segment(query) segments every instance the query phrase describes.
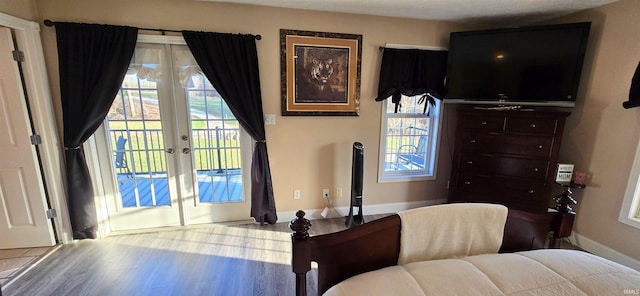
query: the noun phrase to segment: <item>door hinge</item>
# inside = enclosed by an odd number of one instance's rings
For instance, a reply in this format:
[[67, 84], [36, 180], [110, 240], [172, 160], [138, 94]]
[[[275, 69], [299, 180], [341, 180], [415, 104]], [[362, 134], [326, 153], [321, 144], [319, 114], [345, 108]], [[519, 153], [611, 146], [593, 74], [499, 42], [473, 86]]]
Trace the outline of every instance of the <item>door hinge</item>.
[[47, 219], [57, 218], [55, 217], [57, 217], [57, 213], [55, 209], [48, 209], [46, 212]]
[[35, 134], [30, 136], [30, 140], [32, 145], [38, 145], [42, 144], [42, 141], [40, 135]]
[[24, 54], [23, 52], [18, 50], [13, 50], [12, 53], [14, 61], [20, 62], [24, 62]]

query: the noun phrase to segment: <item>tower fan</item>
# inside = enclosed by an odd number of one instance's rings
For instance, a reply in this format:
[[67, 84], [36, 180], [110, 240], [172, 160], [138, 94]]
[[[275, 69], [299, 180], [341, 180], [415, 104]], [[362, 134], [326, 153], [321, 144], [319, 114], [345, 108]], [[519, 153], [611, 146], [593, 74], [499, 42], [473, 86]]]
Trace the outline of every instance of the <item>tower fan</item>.
[[[363, 180], [363, 170], [364, 148], [363, 144], [359, 142], [354, 142], [353, 146], [352, 167], [351, 192], [351, 201], [349, 213], [346, 219], [345, 225], [350, 228], [355, 225], [359, 225], [365, 222], [363, 217], [362, 204]], [[357, 214], [354, 214], [354, 207], [357, 211]]]

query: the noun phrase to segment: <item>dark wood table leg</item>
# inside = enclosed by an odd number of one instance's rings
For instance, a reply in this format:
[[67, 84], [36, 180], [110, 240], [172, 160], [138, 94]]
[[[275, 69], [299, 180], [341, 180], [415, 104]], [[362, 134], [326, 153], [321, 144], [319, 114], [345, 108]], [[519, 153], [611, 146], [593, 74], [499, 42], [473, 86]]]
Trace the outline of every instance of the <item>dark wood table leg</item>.
[[561, 246], [562, 239], [570, 236], [571, 234], [575, 217], [575, 212], [568, 213], [556, 213], [556, 216], [553, 222], [553, 227], [554, 231], [552, 237], [550, 241], [550, 248], [560, 248]]

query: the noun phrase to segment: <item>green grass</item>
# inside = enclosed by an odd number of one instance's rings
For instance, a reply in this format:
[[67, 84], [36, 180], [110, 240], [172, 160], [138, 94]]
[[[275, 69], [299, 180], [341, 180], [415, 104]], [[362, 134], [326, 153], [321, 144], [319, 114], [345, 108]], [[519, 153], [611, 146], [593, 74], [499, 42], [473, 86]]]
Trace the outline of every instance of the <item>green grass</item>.
[[[159, 122], [129, 122], [129, 136], [125, 132], [124, 137], [128, 138], [125, 147], [125, 156], [129, 165], [129, 169], [137, 173], [160, 172], [166, 172], [166, 155], [164, 143], [164, 138], [161, 131]], [[225, 139], [221, 134], [219, 143], [214, 137], [211, 142], [204, 136], [193, 138], [193, 152], [194, 162], [197, 170], [226, 169], [232, 169], [241, 168], [240, 142], [238, 137]], [[122, 122], [109, 122], [110, 131], [126, 130], [126, 125]], [[116, 136], [111, 136], [111, 143], [114, 151], [117, 149], [116, 144], [117, 140]], [[143, 126], [147, 129], [146, 133], [142, 131]], [[216, 148], [221, 148], [219, 154]], [[182, 153], [180, 150], [174, 153]], [[207, 123], [202, 122], [203, 125]]]
[[152, 121], [148, 120], [144, 121], [140, 120], [128, 120], [127, 122], [123, 121], [109, 121], [109, 129], [112, 130], [145, 130], [143, 129], [150, 130], [162, 130], [161, 121]]
[[235, 117], [232, 113], [227, 104], [220, 98], [211, 97], [207, 97], [206, 101], [204, 97], [190, 95], [189, 100], [189, 108], [197, 110], [213, 115], [214, 118], [235, 119]]
[[[203, 170], [225, 168], [241, 168], [241, 162], [239, 136], [229, 137], [228, 129], [238, 129], [239, 125], [226, 103], [217, 95], [208, 95], [216, 93], [208, 91], [206, 99], [204, 95], [207, 90], [188, 90], [189, 106], [190, 110], [197, 110], [209, 114], [209, 126], [220, 125], [223, 120], [227, 131], [222, 130], [217, 135], [221, 139], [207, 139], [207, 132], [198, 132], [194, 134], [192, 155], [197, 170]], [[126, 158], [129, 164], [129, 169], [138, 173], [153, 172], [166, 172], [166, 155], [161, 120], [136, 120], [120, 121], [114, 120], [108, 121], [108, 126], [111, 131], [111, 140], [114, 151], [116, 150], [117, 135], [124, 131], [124, 137], [128, 138], [125, 146]], [[128, 76], [122, 84], [130, 88], [121, 92], [118, 96], [133, 96], [134, 100], [144, 105], [149, 104], [142, 99], [158, 100], [158, 96], [155, 83], [140, 81], [135, 76]], [[189, 126], [193, 131], [209, 129], [207, 120], [193, 116]], [[140, 86], [150, 89], [135, 90]], [[152, 104], [157, 111], [157, 104]], [[124, 101], [122, 97], [117, 100]], [[174, 153], [182, 153], [180, 150]]]

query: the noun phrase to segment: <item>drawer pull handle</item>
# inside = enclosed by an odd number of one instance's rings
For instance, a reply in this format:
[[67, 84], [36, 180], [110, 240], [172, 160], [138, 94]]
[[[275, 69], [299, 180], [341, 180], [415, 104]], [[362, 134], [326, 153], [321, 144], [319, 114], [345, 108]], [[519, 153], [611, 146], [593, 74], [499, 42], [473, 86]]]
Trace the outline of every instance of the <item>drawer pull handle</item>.
[[468, 142], [472, 144], [476, 143], [476, 140], [475, 139], [472, 139]]
[[537, 168], [532, 168], [531, 172], [532, 171], [533, 172], [537, 172], [540, 170]]
[[539, 149], [543, 149], [543, 145], [538, 145], [537, 148]]
[[485, 121], [481, 121], [480, 124], [483, 125], [487, 125], [487, 122]]
[[534, 123], [532, 123], [528, 126], [531, 128], [536, 128], [536, 124]]
[[473, 164], [473, 161], [471, 160], [467, 161], [466, 163], [470, 165]]
[[529, 189], [527, 192], [530, 194], [534, 194], [534, 190], [533, 189]]
[[464, 183], [465, 185], [469, 185], [472, 183], [469, 181], [465, 181]]

